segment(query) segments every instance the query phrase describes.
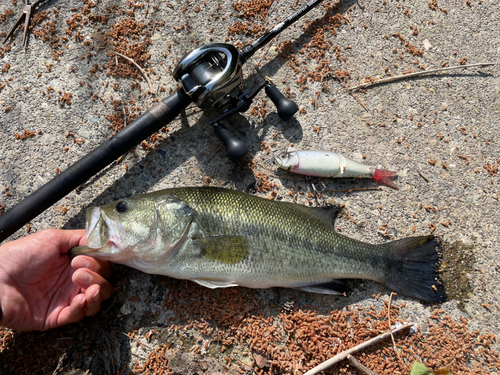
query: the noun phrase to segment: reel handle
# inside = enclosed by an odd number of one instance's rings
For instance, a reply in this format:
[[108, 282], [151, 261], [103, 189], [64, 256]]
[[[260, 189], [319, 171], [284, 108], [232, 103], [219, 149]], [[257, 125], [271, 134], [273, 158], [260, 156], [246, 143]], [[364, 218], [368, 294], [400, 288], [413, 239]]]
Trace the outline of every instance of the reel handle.
[[247, 154], [249, 150], [245, 143], [235, 138], [229, 131], [225, 126], [217, 122], [213, 124], [215, 134], [221, 141], [226, 149], [227, 156], [233, 161], [237, 161]]
[[265, 87], [266, 94], [276, 106], [279, 117], [284, 121], [290, 119], [299, 109], [297, 104], [291, 100], [284, 97], [282, 93], [278, 89], [275, 85], [267, 84]]

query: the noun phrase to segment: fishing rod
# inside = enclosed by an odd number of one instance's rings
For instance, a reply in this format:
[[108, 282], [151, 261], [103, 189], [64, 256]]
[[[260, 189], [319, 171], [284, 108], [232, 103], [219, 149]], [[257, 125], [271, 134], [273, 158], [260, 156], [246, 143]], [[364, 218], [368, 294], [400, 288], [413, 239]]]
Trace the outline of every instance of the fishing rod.
[[248, 147], [235, 137], [219, 122], [235, 113], [248, 110], [254, 98], [260, 90], [264, 89], [277, 108], [278, 114], [283, 121], [291, 118], [298, 110], [298, 106], [292, 101], [284, 97], [279, 90], [267, 81], [253, 92], [251, 88], [243, 91], [243, 78], [242, 65], [261, 48], [292, 24], [324, 1], [312, 0], [250, 44], [239, 50], [232, 45], [223, 43], [214, 43], [197, 48], [186, 55], [173, 70], [173, 78], [181, 84], [182, 88], [161, 101], [67, 169], [0, 216], [0, 243], [24, 225], [91, 178], [143, 140], [155, 133], [172, 121], [193, 102], [200, 108], [215, 108], [223, 110], [223, 114], [211, 123], [217, 136], [225, 146], [228, 157], [235, 162], [248, 153]]

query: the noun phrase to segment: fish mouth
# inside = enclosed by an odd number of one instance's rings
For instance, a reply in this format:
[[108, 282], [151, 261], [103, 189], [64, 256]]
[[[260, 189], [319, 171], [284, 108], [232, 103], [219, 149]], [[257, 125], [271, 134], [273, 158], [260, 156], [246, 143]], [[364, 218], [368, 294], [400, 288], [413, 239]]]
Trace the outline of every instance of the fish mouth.
[[74, 257], [79, 255], [83, 255], [97, 252], [101, 249], [99, 248], [91, 248], [87, 246], [79, 246], [71, 249], [70, 253], [72, 257]]
[[86, 215], [86, 229], [87, 246], [79, 246], [71, 249], [70, 253], [72, 257], [79, 255], [83, 255], [97, 253], [101, 252], [113, 245], [109, 240], [110, 234], [110, 228], [106, 215], [101, 211], [99, 207], [92, 207], [87, 210]]
[[104, 260], [113, 260], [113, 250], [116, 248], [112, 242], [108, 242], [108, 243], [101, 247], [97, 248], [86, 246], [81, 246], [75, 247], [70, 250], [70, 256], [71, 258], [75, 257], [79, 255], [87, 255], [98, 258]]
[[110, 226], [109, 220], [99, 207], [93, 207], [88, 209], [86, 215], [86, 230], [87, 246], [88, 248], [97, 249], [104, 247], [108, 243], [110, 235]]

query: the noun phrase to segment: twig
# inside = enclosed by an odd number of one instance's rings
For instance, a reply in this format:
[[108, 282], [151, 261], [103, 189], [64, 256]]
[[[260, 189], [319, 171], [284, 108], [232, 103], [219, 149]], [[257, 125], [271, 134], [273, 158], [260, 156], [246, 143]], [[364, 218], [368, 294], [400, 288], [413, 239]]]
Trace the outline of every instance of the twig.
[[128, 126], [127, 125], [127, 117], [125, 108], [122, 104], [123, 115], [125, 116], [123, 116], [124, 122], [124, 127]]
[[150, 92], [151, 93], [155, 94], [153, 86], [149, 78], [143, 69], [132, 59], [120, 53], [115, 51], [115, 54], [125, 59], [134, 65], [141, 73], [145, 78], [149, 86]]
[[355, 191], [372, 190], [382, 190], [382, 188], [380, 187], [366, 187], [364, 188], [357, 188], [345, 189], [331, 190], [331, 192], [350, 192]]
[[424, 176], [422, 172], [419, 172], [419, 174], [428, 184], [429, 180], [425, 175]]
[[221, 147], [220, 143], [219, 145], [215, 151], [209, 158], [207, 162], [207, 163], [211, 161], [214, 156], [220, 151]]
[[456, 66], [444, 68], [430, 70], [412, 73], [381, 79], [371, 82], [364, 83], [347, 89], [351, 91], [375, 85], [404, 79], [417, 76], [421, 76], [430, 73], [442, 72], [457, 69], [463, 68], [492, 66], [495, 63], [480, 63], [476, 64], [473, 64]]
[[388, 332], [383, 333], [354, 347], [344, 351], [338, 354], [333, 357], [310, 370], [303, 375], [314, 375], [318, 374], [323, 371], [335, 364], [347, 358], [348, 355], [358, 352], [385, 339], [392, 334], [397, 333], [401, 331], [411, 327], [414, 323], [407, 323], [407, 324]]
[[349, 91], [354, 98], [361, 104], [366, 111], [368, 111], [368, 110], [361, 100], [356, 96], [342, 80], [338, 73], [335, 73], [336, 76], [339, 81], [344, 88]]
[[109, 356], [111, 359], [113, 374], [117, 373], [116, 372], [115, 367], [115, 363], [113, 353], [105, 331], [102, 328], [102, 334], [106, 342], [109, 354]]
[[[388, 313], [387, 315], [389, 328], [391, 327], [390, 312], [392, 301], [393, 293], [392, 291], [389, 298], [388, 309]], [[391, 332], [391, 337], [393, 345], [393, 347], [397, 357], [399, 358], [399, 355], [396, 346], [394, 338], [392, 331]]]
[[359, 371], [368, 375], [378, 375], [378, 373], [374, 371], [371, 370], [365, 366], [358, 360], [354, 357], [352, 355], [348, 354], [347, 357], [348, 361]]
[[53, 371], [52, 375], [56, 375], [59, 371], [63, 369], [63, 364], [64, 360], [68, 357], [66, 352], [64, 352], [59, 359], [58, 362], [56, 369]]

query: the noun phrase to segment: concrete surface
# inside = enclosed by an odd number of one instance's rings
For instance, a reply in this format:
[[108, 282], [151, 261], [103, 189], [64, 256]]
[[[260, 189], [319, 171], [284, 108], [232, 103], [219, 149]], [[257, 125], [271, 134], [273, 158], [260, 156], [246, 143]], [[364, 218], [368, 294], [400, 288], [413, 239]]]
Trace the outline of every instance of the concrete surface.
[[[332, 191], [377, 186], [368, 181], [311, 180], [324, 197], [317, 203], [344, 203], [349, 215], [342, 215], [336, 224], [343, 234], [374, 243], [433, 232], [446, 244], [464, 243], [476, 259], [467, 273], [472, 292], [465, 300], [452, 299], [441, 306], [449, 316], [470, 318], [469, 327], [485, 333], [500, 333], [500, 298], [499, 177], [494, 168], [500, 163], [500, 81], [499, 74], [500, 36], [500, 11], [495, 1], [438, 0], [438, 8], [433, 11], [427, 1], [345, 1], [339, 12], [344, 17], [335, 35], [327, 31], [324, 38], [330, 45], [325, 57], [333, 69], [351, 72], [346, 84], [352, 86], [368, 77], [400, 74], [411, 69], [459, 65], [464, 57], [468, 64], [487, 62], [497, 63], [492, 67], [441, 73], [374, 86], [356, 94], [366, 109], [330, 74], [320, 82], [296, 83], [299, 76], [285, 59], [276, 58], [278, 44], [290, 39], [302, 72], [316, 70], [317, 62], [298, 52], [311, 38], [302, 28], [303, 20], [253, 57], [244, 67], [246, 87], [260, 83], [263, 76], [270, 76], [283, 92], [287, 86], [295, 102], [304, 110], [286, 123], [280, 121], [269, 99], [263, 107], [261, 93], [254, 103], [266, 109], [265, 117], [245, 113], [225, 122], [237, 137], [246, 141], [257, 161], [273, 169], [271, 156], [286, 150], [293, 143], [296, 149], [328, 149], [370, 165], [397, 171], [399, 190]], [[249, 42], [253, 35], [228, 35], [228, 28], [240, 20], [231, 2], [208, 2], [154, 1], [134, 10], [137, 22], [166, 22], [151, 33], [147, 66], [157, 71], [149, 74], [158, 96], [146, 95], [147, 83], [140, 78], [107, 76], [107, 70], [92, 72], [92, 66], [108, 64], [113, 38], [100, 50], [105, 32], [127, 15], [112, 12], [106, 25], [94, 20], [77, 27], [57, 51], [64, 51], [57, 62], [51, 45], [31, 35], [27, 52], [22, 49], [20, 32], [0, 58], [0, 82], [9, 84], [0, 91], [0, 201], [7, 210], [43, 184], [93, 149], [113, 133], [105, 116], [115, 114], [110, 99], [133, 100], [142, 110], [151, 106], [155, 97], [162, 98], [178, 86], [169, 73], [184, 52], [210, 42]], [[256, 191], [257, 173], [267, 174], [279, 197], [292, 202], [289, 187], [293, 187], [297, 203], [318, 204], [306, 194], [314, 191], [311, 183], [281, 172], [274, 175], [260, 164], [251, 169], [230, 163], [208, 124], [217, 115], [216, 111], [201, 111], [193, 106], [169, 125], [165, 138], [151, 152], [139, 147], [29, 223], [32, 232], [52, 227], [82, 228], [86, 207], [106, 203], [121, 197], [171, 187], [205, 185], [229, 187], [263, 196], [271, 194]], [[129, 302], [130, 297], [138, 294], [144, 302], [154, 290], [158, 278], [117, 266], [117, 275], [129, 279], [127, 288], [119, 288], [119, 301], [126, 301], [108, 317], [124, 330], [137, 325], [142, 333], [169, 320], [169, 311], [160, 314], [157, 322], [143, 320], [157, 305]], [[294, 292], [304, 304], [331, 308], [352, 303], [368, 303], [383, 289], [377, 283], [363, 282], [345, 299]], [[39, 11], [49, 11], [49, 19], [33, 27], [34, 32], [48, 22], [56, 21], [56, 36], [63, 38], [67, 20], [84, 9], [82, 2], [51, 0], [41, 5]], [[278, 1], [264, 20], [256, 19], [252, 24], [269, 26], [290, 13], [294, 1]], [[403, 318], [423, 324], [430, 315], [432, 308], [409, 299]], [[130, 10], [128, 1], [97, 1], [89, 16], [106, 14], [106, 7], [116, 4], [119, 9]], [[411, 55], [396, 33], [424, 53], [420, 56]], [[137, 359], [130, 354], [121, 356], [116, 349], [117, 367]], [[22, 4], [0, 3], [0, 14], [11, 8], [18, 14]], [[323, 18], [324, 10], [321, 6], [306, 17], [310, 20]], [[2, 32], [10, 28], [14, 21], [13, 15], [0, 24]], [[36, 134], [23, 140], [14, 138], [28, 129]], [[71, 104], [57, 100], [66, 92], [72, 93]], [[11, 239], [26, 235], [26, 228], [21, 228]], [[126, 346], [128, 341], [115, 339], [113, 345]], [[341, 59], [337, 59], [334, 45], [339, 47]], [[102, 97], [104, 101], [91, 99], [92, 94]], [[271, 146], [269, 155], [261, 142]], [[188, 22], [189, 28], [174, 30]], [[83, 40], [73, 37], [80, 30]]]

